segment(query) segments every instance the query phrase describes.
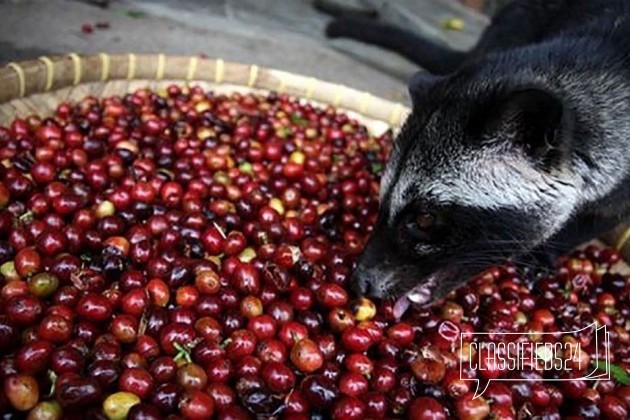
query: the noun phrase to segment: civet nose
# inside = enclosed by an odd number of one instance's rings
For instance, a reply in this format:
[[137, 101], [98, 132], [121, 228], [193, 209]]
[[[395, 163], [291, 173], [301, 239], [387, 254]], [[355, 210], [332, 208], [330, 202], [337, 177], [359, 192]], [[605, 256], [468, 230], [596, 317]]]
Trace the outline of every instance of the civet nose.
[[350, 287], [352, 292], [358, 297], [365, 297], [371, 287], [369, 283], [364, 276], [359, 273], [359, 270], [355, 270], [352, 276], [351, 281]]
[[359, 265], [352, 275], [350, 286], [352, 292], [358, 297], [381, 298], [384, 296], [383, 290], [379, 285], [379, 281], [382, 281], [377, 274], [378, 270], [363, 269], [359, 263]]

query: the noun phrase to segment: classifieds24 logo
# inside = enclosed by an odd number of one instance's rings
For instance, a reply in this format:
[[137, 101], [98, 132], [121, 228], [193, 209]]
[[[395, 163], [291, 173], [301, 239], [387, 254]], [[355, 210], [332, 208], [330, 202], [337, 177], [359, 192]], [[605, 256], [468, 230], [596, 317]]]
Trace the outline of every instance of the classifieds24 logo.
[[[524, 333], [467, 333], [465, 342], [463, 332], [460, 336], [460, 351], [469, 356], [460, 358], [460, 380], [476, 382], [474, 398], [481, 396], [492, 381], [512, 382], [533, 381], [541, 381], [541, 379], [511, 378], [505, 372], [535, 369], [543, 374], [543, 381], [552, 382], [574, 380], [594, 381], [613, 378], [620, 382], [630, 382], [630, 377], [623, 369], [611, 363], [610, 356], [610, 335], [605, 326], [593, 324], [579, 330], [563, 332], [541, 332], [536, 342], [523, 340]], [[581, 343], [573, 338], [585, 334], [592, 333], [592, 340], [588, 350], [599, 357], [583, 363]], [[581, 375], [569, 378], [554, 373], [577, 371]], [[478, 375], [488, 379], [471, 378], [465, 372], [477, 371]]]

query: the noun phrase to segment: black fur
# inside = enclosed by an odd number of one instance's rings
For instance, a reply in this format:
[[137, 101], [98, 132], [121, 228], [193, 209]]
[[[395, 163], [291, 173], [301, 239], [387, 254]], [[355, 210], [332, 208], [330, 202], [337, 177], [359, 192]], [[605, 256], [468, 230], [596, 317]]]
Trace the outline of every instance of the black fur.
[[326, 31], [327, 36], [334, 38], [344, 37], [351, 38], [392, 50], [414, 62], [419, 64], [437, 74], [446, 74], [456, 69], [462, 62], [466, 55], [462, 52], [455, 51], [425, 39], [413, 33], [397, 27], [377, 22], [370, 18], [355, 16], [346, 16], [335, 20], [328, 25]]
[[[459, 53], [437, 45], [405, 31], [364, 18], [336, 19], [327, 30], [331, 36], [346, 36], [394, 49], [429, 70], [412, 77], [410, 88], [415, 109], [399, 135], [382, 183], [381, 216], [354, 276], [356, 291], [378, 297], [397, 296], [417, 285], [430, 284], [432, 299], [444, 295], [485, 265], [531, 253], [563, 252], [627, 219], [630, 208], [630, 0], [518, 0], [501, 10], [471, 52]], [[417, 216], [430, 213], [437, 220], [449, 220], [448, 227], [436, 233], [433, 226], [418, 233]]]

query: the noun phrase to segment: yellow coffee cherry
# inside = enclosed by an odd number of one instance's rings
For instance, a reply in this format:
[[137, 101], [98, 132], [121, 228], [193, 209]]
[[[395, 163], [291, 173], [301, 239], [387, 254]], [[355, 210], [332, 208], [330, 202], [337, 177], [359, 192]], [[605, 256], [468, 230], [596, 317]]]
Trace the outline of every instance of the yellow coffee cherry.
[[364, 321], [372, 319], [376, 314], [376, 307], [374, 303], [370, 300], [366, 298], [360, 298], [354, 303], [353, 308], [354, 316], [357, 321]]
[[140, 403], [140, 398], [135, 394], [127, 392], [118, 392], [107, 397], [103, 403], [103, 410], [108, 419], [113, 420], [122, 420], [126, 419], [131, 408], [135, 405]]

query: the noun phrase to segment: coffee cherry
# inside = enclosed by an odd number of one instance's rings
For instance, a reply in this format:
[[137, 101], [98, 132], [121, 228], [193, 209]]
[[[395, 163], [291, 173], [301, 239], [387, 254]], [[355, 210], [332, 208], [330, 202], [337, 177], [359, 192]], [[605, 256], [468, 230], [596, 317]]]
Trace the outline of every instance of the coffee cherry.
[[57, 381], [55, 389], [55, 396], [62, 406], [66, 407], [75, 408], [84, 407], [99, 403], [102, 398], [102, 390], [99, 383], [93, 378], [82, 378], [69, 375], [68, 380], [61, 383]]
[[615, 397], [610, 395], [605, 395], [602, 399], [599, 405], [600, 409], [602, 413], [605, 417], [610, 419], [619, 418], [626, 418], [628, 414], [627, 407], [621, 400]]
[[285, 392], [294, 387], [296, 378], [290, 368], [284, 364], [279, 362], [270, 361], [266, 363], [261, 372], [262, 378], [273, 392]]
[[117, 392], [107, 397], [103, 403], [103, 410], [108, 419], [113, 420], [123, 420], [127, 418], [132, 407], [140, 403], [140, 398], [135, 394], [127, 392]]
[[291, 361], [297, 369], [305, 373], [311, 373], [317, 370], [323, 365], [324, 359], [320, 350], [316, 343], [309, 339], [305, 338], [298, 341], [293, 347], [290, 354]]
[[394, 325], [387, 330], [387, 336], [396, 343], [401, 346], [406, 346], [412, 343], [414, 338], [414, 334], [413, 329], [408, 323], [401, 322]]
[[326, 408], [331, 406], [334, 401], [338, 398], [338, 389], [333, 381], [321, 375], [312, 375], [306, 377], [302, 382], [301, 387], [301, 391], [307, 401], [314, 407]]
[[57, 289], [59, 285], [59, 281], [57, 277], [53, 274], [49, 273], [39, 273], [28, 279], [28, 283], [29, 291], [34, 295], [38, 297], [43, 298], [47, 297], [54, 293]]
[[41, 258], [39, 254], [32, 248], [24, 248], [17, 253], [14, 260], [15, 264], [15, 268], [19, 276], [23, 278], [27, 278], [36, 273], [40, 270], [41, 266]]
[[443, 420], [447, 419], [447, 416], [443, 406], [436, 400], [430, 397], [419, 397], [412, 402], [409, 409], [409, 418], [415, 420]]
[[207, 376], [203, 368], [196, 364], [190, 363], [180, 366], [177, 372], [177, 382], [185, 391], [201, 390], [206, 387], [208, 380]]
[[343, 344], [345, 348], [351, 351], [356, 352], [363, 352], [367, 350], [373, 343], [372, 338], [367, 330], [362, 328], [352, 327], [347, 329], [343, 332], [342, 339]]
[[157, 420], [163, 417], [160, 412], [156, 407], [150, 405], [144, 404], [136, 404], [130, 408], [127, 418], [130, 420]]
[[77, 315], [84, 318], [89, 321], [94, 322], [102, 322], [107, 320], [111, 317], [112, 311], [112, 306], [109, 300], [105, 296], [94, 294], [87, 294], [79, 300], [76, 307]]
[[54, 401], [41, 401], [34, 407], [30, 410], [27, 416], [27, 420], [62, 420], [62, 409], [59, 403], [53, 400]]
[[119, 389], [127, 393], [131, 393], [143, 399], [148, 397], [153, 387], [153, 379], [148, 371], [144, 369], [135, 367], [124, 370], [121, 374], [118, 383]]
[[357, 321], [364, 321], [372, 319], [376, 314], [376, 307], [373, 302], [365, 298], [361, 298], [353, 304], [354, 316]]
[[360, 374], [352, 372], [349, 372], [343, 375], [342, 375], [339, 381], [339, 389], [341, 393], [347, 395], [351, 397], [358, 397], [362, 395], [367, 391], [369, 386], [368, 382], [366, 378]]
[[438, 358], [440, 357], [430, 356], [429, 357], [421, 356], [413, 360], [410, 365], [413, 372], [416, 378], [423, 383], [434, 384], [440, 382], [444, 377], [446, 371], [446, 367], [443, 361]]
[[359, 419], [363, 416], [365, 409], [365, 403], [358, 399], [352, 397], [344, 396], [339, 399], [335, 404], [333, 408], [332, 415], [332, 419]]
[[204, 392], [200, 391], [194, 391], [186, 394], [185, 393], [179, 403], [179, 409], [182, 415], [188, 419], [204, 419], [211, 418], [214, 413], [214, 401], [212, 397]]
[[459, 398], [456, 403], [456, 411], [459, 418], [469, 420], [480, 420], [486, 418], [490, 411], [490, 407], [483, 397], [478, 397], [474, 399], [472, 394], [468, 393]]
[[4, 392], [9, 402], [13, 408], [19, 411], [26, 411], [36, 406], [39, 398], [39, 387], [37, 381], [32, 377], [28, 375], [12, 375], [4, 379]]
[[[425, 307], [410, 306], [403, 315], [395, 300], [350, 297], [348, 285], [362, 250], [378, 218], [380, 171], [392, 150], [392, 134], [371, 131], [349, 115], [273, 92], [268, 94], [208, 92], [197, 86], [171, 86], [155, 91], [144, 88], [124, 95], [62, 103], [51, 116], [16, 118], [0, 134], [0, 256], [0, 375], [5, 391], [0, 393], [0, 413], [24, 412], [26, 419], [92, 417], [141, 419], [182, 418], [436, 418], [597, 417], [626, 418], [630, 391], [612, 377], [592, 387], [581, 377], [594, 356], [603, 360], [605, 350], [619, 370], [629, 368], [629, 277], [619, 273], [620, 253], [593, 245], [559, 258], [555, 270], [540, 276], [535, 267], [525, 271], [510, 262], [488, 268], [457, 289]], [[571, 346], [567, 372], [532, 369], [506, 371], [482, 341], [502, 341], [508, 332], [521, 342], [561, 341]], [[593, 322], [608, 327], [610, 345], [604, 350], [594, 347]], [[472, 400], [472, 378], [491, 382], [483, 396]], [[477, 371], [465, 367], [474, 360], [479, 364]], [[563, 338], [556, 331], [579, 331]], [[483, 344], [475, 350], [467, 345], [475, 341]]]

